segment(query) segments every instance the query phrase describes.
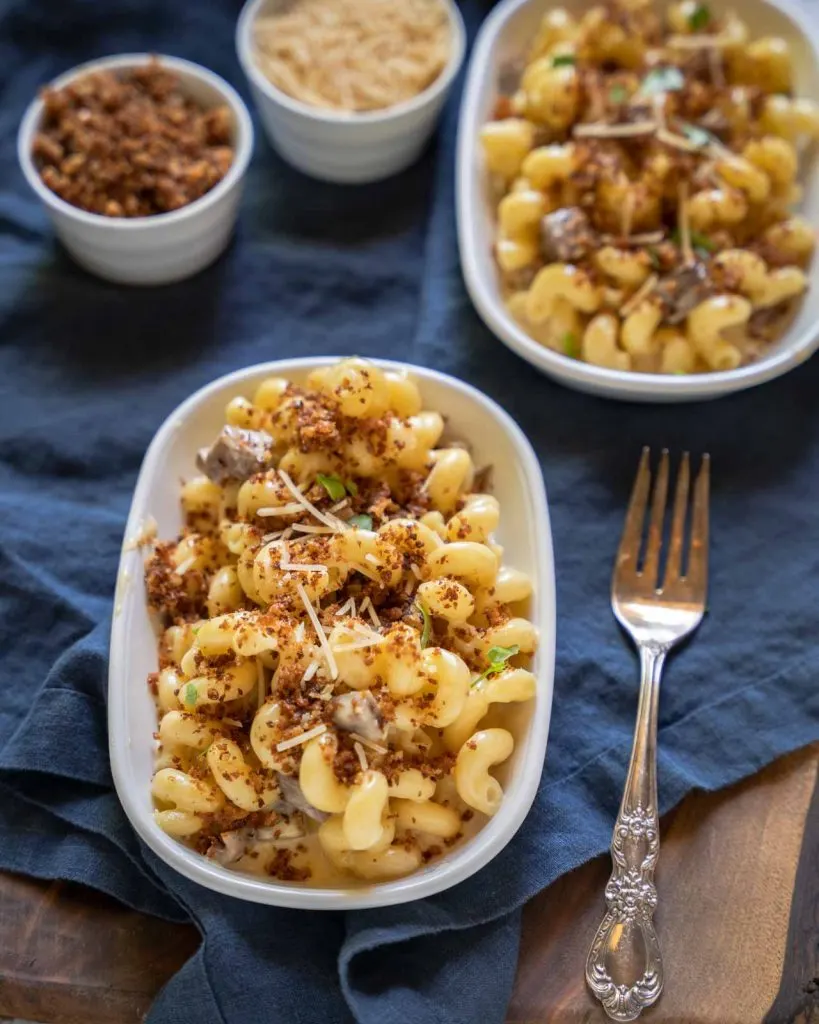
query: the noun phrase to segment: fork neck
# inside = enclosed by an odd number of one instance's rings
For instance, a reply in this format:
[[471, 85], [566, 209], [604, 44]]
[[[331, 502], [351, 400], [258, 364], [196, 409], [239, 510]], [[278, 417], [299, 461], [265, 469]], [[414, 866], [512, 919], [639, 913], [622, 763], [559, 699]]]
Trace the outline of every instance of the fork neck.
[[641, 681], [637, 715], [631, 759], [626, 787], [623, 798], [623, 809], [633, 809], [638, 806], [656, 813], [657, 805], [656, 762], [657, 750], [657, 728], [660, 679], [669, 646], [655, 642], [640, 646]]

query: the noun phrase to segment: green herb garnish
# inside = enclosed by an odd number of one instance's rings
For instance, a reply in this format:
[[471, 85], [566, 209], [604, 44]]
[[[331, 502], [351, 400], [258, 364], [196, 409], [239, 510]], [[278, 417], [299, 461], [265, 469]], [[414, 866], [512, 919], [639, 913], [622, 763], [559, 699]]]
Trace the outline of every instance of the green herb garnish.
[[716, 250], [717, 246], [708, 236], [694, 230], [690, 232], [691, 245], [694, 250], [700, 250], [709, 255]]
[[346, 495], [345, 485], [338, 476], [318, 473], [317, 480], [324, 488], [331, 499], [337, 501], [345, 497]]
[[489, 661], [489, 666], [473, 681], [472, 685], [475, 685], [484, 679], [497, 674], [502, 671], [510, 658], [518, 654], [520, 649], [518, 644], [514, 644], [509, 647], [495, 646], [491, 647], [487, 653], [487, 657]]
[[[703, 258], [705, 258], [716, 250], [717, 246], [709, 237], [693, 229], [690, 233], [690, 239], [692, 250]], [[678, 246], [681, 244], [681, 236], [679, 230], [675, 229], [671, 235], [671, 241]]]
[[661, 269], [661, 264], [659, 256], [656, 250], [650, 247], [647, 247], [646, 252], [652, 267], [655, 271]]
[[709, 25], [711, 18], [711, 14], [709, 8], [704, 4], [698, 4], [688, 18], [688, 23], [693, 32], [699, 32], [704, 29]]
[[421, 614], [423, 621], [423, 626], [420, 641], [420, 646], [423, 650], [428, 646], [431, 634], [432, 622], [428, 611], [420, 602], [416, 602], [415, 606]]
[[344, 482], [345, 488], [350, 495], [354, 497], [358, 496], [359, 490], [357, 484], [352, 480], [348, 480]]
[[679, 68], [672, 66], [656, 68], [650, 71], [643, 81], [637, 95], [646, 96], [652, 96], [681, 90], [684, 85], [684, 76]]
[[187, 707], [195, 706], [197, 698], [197, 686], [193, 683], [188, 683], [183, 690], [182, 703]]
[[373, 530], [373, 520], [371, 516], [367, 514], [358, 514], [353, 516], [347, 521], [347, 525], [360, 529], [363, 529], [371, 531]]
[[562, 340], [562, 345], [564, 353], [571, 358], [579, 358], [579, 348], [577, 335], [572, 332], [566, 332]]
[[609, 91], [609, 98], [612, 103], [619, 104], [625, 102], [628, 97], [628, 91], [623, 85], [618, 83], [612, 86]]
[[680, 123], [680, 129], [683, 135], [692, 143], [698, 147], [703, 147], [715, 143], [719, 145], [719, 140], [711, 133], [705, 129], [699, 126], [686, 123]]
[[552, 57], [552, 67], [556, 68], [563, 66], [574, 66], [576, 63], [576, 58], [574, 54], [559, 54]]

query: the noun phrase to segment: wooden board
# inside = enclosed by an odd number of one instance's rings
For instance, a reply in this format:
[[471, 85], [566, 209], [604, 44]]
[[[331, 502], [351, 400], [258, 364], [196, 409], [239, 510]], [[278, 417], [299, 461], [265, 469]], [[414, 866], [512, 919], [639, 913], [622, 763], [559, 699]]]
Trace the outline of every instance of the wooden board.
[[[819, 1024], [819, 796], [817, 789], [818, 747], [785, 758], [750, 780], [718, 794], [693, 794], [663, 822], [663, 843], [658, 874], [659, 904], [657, 924], [666, 959], [666, 989], [657, 1006], [644, 1015], [649, 1024]], [[196, 949], [199, 935], [193, 928], [171, 925], [122, 908], [114, 901], [77, 886], [39, 882], [0, 873], [0, 1016], [16, 1016], [52, 1024], [131, 1024], [142, 1019], [155, 993]], [[608, 858], [598, 858], [555, 883], [526, 907], [520, 963], [507, 1024], [602, 1024], [606, 1018], [583, 984], [583, 967], [587, 949], [603, 909], [602, 893], [609, 871]]]

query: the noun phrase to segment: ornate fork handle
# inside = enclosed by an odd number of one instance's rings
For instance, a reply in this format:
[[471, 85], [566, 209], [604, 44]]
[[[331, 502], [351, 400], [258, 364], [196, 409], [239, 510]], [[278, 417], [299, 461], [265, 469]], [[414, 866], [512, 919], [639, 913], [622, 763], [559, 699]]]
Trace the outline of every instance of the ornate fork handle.
[[627, 780], [611, 843], [613, 870], [605, 891], [607, 911], [589, 951], [586, 966], [586, 981], [612, 1020], [632, 1021], [657, 1000], [663, 988], [663, 964], [658, 940], [652, 921], [657, 902], [654, 873], [659, 853], [659, 829], [656, 776], [657, 711], [661, 670], [671, 644], [650, 641], [640, 647], [641, 683], [635, 732]]

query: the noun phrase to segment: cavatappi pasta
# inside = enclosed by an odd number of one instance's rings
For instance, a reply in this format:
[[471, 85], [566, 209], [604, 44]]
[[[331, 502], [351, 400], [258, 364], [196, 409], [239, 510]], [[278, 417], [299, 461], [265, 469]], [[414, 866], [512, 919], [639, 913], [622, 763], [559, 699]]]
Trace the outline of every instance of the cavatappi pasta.
[[524, 572], [505, 566], [494, 533], [500, 518], [499, 500], [482, 489], [468, 449], [443, 442], [444, 420], [438, 412], [423, 409], [417, 385], [407, 376], [352, 359], [312, 371], [302, 387], [280, 378], [264, 379], [250, 399], [238, 396], [226, 406], [226, 425], [212, 446], [198, 454], [199, 475], [181, 486], [185, 526], [177, 541], [156, 542], [145, 566], [149, 604], [162, 621], [158, 671], [148, 679], [158, 707], [158, 752], [152, 787], [156, 821], [166, 832], [223, 865], [304, 884], [350, 884], [351, 879], [383, 880], [407, 874], [445, 851], [499, 808], [504, 792], [492, 770], [511, 755], [514, 745], [504, 707], [534, 698], [537, 680], [527, 666], [539, 638], [524, 614], [532, 585]]
[[793, 96], [791, 60], [786, 40], [769, 36], [752, 40], [739, 14], [714, 15], [701, 0], [672, 3], [662, 19], [650, 0], [606, 0], [577, 19], [560, 7], [547, 10], [521, 72], [502, 76], [514, 79], [481, 134], [486, 163], [498, 194], [495, 254], [509, 311], [535, 341], [564, 354], [609, 369], [683, 374], [731, 369], [756, 359], [783, 330], [796, 300], [807, 287], [805, 270], [814, 249], [815, 231], [793, 211], [802, 195], [797, 176], [801, 147], [819, 136], [819, 109], [813, 101]]

